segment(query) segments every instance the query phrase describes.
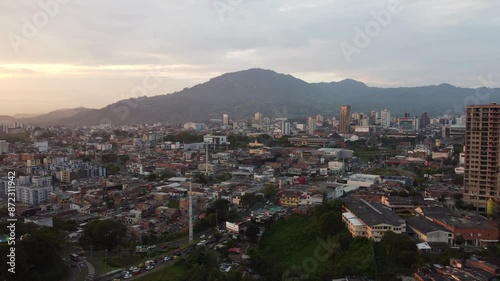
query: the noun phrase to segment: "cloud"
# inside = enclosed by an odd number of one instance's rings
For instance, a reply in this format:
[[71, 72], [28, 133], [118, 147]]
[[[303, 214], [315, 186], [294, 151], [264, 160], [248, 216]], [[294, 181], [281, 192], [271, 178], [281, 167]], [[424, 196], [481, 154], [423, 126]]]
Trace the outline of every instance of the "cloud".
[[[0, 3], [0, 83], [2, 90], [1, 96], [30, 96], [36, 92], [52, 102], [45, 107], [104, 106], [126, 91], [122, 85], [132, 85], [148, 68], [159, 66], [164, 70], [159, 73], [169, 81], [155, 94], [168, 93], [205, 81], [218, 74], [256, 67], [260, 67], [297, 75], [301, 79], [313, 82], [353, 78], [375, 86], [408, 86], [447, 83], [468, 87], [477, 87], [477, 75], [500, 77], [498, 69], [500, 54], [496, 49], [500, 40], [497, 33], [500, 22], [497, 12], [500, 7], [499, 1], [400, 0], [404, 12], [393, 16], [391, 24], [383, 29], [360, 54], [355, 55], [351, 63], [347, 63], [339, 47], [341, 42], [352, 42], [356, 27], [363, 29], [367, 23], [374, 20], [373, 14], [387, 9], [390, 0], [361, 1], [319, 0], [286, 0], [266, 1], [262, 0], [220, 1], [232, 5], [222, 21], [213, 6], [213, 0], [174, 1], [156, 0], [139, 2], [130, 0], [89, 1], [73, 0], [61, 8], [58, 14], [15, 54], [6, 36], [10, 31], [21, 35], [24, 18], [30, 19], [40, 8], [36, 1], [21, 0]], [[36, 108], [36, 102], [19, 107], [5, 108], [12, 114], [28, 108]], [[72, 92], [70, 100], [64, 100], [64, 106], [59, 101], [67, 92]], [[37, 85], [36, 89], [24, 86], [30, 83]]]

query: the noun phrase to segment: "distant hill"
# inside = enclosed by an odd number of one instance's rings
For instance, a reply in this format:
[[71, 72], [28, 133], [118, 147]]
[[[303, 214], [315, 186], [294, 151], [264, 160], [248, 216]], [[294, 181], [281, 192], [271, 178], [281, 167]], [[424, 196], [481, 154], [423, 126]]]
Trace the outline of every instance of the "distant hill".
[[[171, 94], [123, 100], [100, 109], [81, 109], [80, 113], [73, 110], [64, 114], [55, 112], [37, 117], [37, 124], [84, 125], [91, 125], [103, 123], [124, 124], [167, 122], [205, 121], [211, 118], [220, 118], [223, 113], [227, 113], [233, 119], [243, 119], [248, 118], [258, 111], [267, 116], [278, 117], [299, 118], [320, 113], [324, 115], [338, 115], [339, 105], [350, 104], [353, 112], [363, 112], [367, 114], [372, 110], [390, 109], [393, 115], [409, 112], [412, 116], [427, 112], [431, 115], [461, 114], [464, 109], [464, 103], [473, 102], [476, 89], [459, 88], [448, 84], [433, 86], [398, 88], [384, 88], [370, 87], [358, 81], [347, 79], [339, 82], [323, 83], [308, 83], [290, 75], [280, 74], [270, 70], [256, 69], [248, 70], [225, 74], [198, 85]], [[478, 90], [482, 98], [481, 103], [500, 102], [500, 89], [489, 89], [483, 88]]]
[[87, 108], [81, 107], [77, 108], [69, 109], [62, 109], [54, 111], [44, 114], [29, 118], [17, 118], [18, 121], [23, 122], [29, 123], [35, 125], [55, 125], [64, 124], [64, 119], [72, 117], [77, 114], [84, 113], [92, 110]]
[[6, 115], [0, 115], [0, 122], [14, 122], [16, 119], [14, 117]]
[[16, 114], [11, 117], [18, 119], [33, 118], [42, 114]]

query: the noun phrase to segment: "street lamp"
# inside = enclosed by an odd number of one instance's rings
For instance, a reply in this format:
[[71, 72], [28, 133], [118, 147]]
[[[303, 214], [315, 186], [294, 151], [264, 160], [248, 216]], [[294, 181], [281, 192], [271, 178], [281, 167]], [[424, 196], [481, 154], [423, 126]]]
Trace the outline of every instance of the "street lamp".
[[105, 250], [105, 272], [103, 273], [107, 273], [107, 266], [108, 268], [107, 259], [107, 254], [108, 250], [106, 248]]
[[193, 242], [193, 220], [192, 215], [193, 217], [192, 202], [192, 179], [189, 179], [189, 192], [188, 196], [189, 204], [189, 244], [192, 244]]

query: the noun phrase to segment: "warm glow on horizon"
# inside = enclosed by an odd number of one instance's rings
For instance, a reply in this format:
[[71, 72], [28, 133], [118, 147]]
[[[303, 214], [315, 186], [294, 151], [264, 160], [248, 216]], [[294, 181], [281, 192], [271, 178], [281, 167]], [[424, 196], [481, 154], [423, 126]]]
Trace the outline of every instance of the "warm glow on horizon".
[[[86, 107], [101, 108], [115, 101], [133, 96], [130, 92], [152, 73], [163, 81], [160, 86], [143, 94], [149, 96], [172, 93], [207, 81], [222, 74], [256, 68], [268, 69], [287, 74], [311, 83], [340, 81], [349, 78], [377, 87], [406, 87], [447, 84], [468, 88], [482, 86], [477, 77], [493, 77], [492, 81], [498, 85], [498, 53], [496, 48], [499, 1], [431, 1], [401, 1], [402, 12], [394, 13], [389, 23], [383, 24], [381, 29], [359, 46], [357, 28], [364, 31], [374, 20], [373, 15], [387, 10], [387, 0], [365, 1], [362, 5], [348, 1], [316, 0], [236, 1], [219, 1], [239, 3], [223, 13], [212, 5], [206, 5], [199, 1], [126, 1], [77, 1], [4, 1], [0, 6], [0, 77], [0, 114], [46, 112], [62, 108]], [[65, 2], [49, 12], [43, 3]], [[349, 61], [341, 46], [354, 46]], [[40, 23], [45, 12], [47, 21]]]

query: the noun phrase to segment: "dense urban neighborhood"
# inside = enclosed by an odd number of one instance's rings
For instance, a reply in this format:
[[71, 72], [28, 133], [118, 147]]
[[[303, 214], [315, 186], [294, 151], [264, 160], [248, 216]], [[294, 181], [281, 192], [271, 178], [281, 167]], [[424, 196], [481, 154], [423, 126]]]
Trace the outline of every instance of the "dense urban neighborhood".
[[[340, 106], [338, 116], [315, 115], [302, 120], [266, 116], [259, 112], [244, 120], [234, 120], [227, 114], [204, 123], [115, 125], [107, 124], [80, 127], [58, 126], [41, 127], [19, 122], [2, 122], [0, 127], [0, 189], [2, 220], [0, 247], [7, 252], [14, 239], [17, 274], [11, 280], [270, 280], [489, 280], [500, 274], [498, 210], [500, 106], [495, 104], [468, 107], [467, 115], [430, 117], [426, 114], [393, 116], [388, 109], [364, 114], [347, 105]], [[17, 222], [14, 236], [4, 231], [14, 217]], [[8, 260], [0, 266], [2, 272], [8, 272]], [[490, 131], [481, 134], [481, 125]]]

